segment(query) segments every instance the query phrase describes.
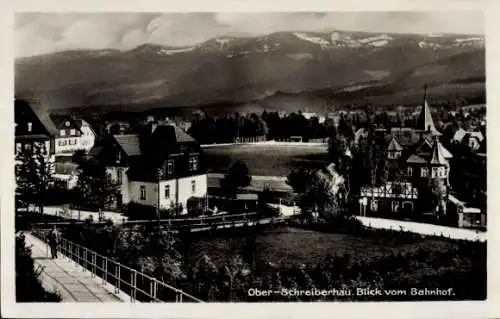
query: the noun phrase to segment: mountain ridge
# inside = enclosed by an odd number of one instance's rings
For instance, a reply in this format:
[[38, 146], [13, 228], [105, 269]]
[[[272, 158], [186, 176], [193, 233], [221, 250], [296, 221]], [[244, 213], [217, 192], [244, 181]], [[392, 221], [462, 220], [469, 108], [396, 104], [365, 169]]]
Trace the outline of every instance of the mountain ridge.
[[48, 97], [50, 109], [92, 106], [106, 112], [106, 106], [117, 105], [143, 106], [144, 110], [160, 104], [166, 106], [201, 106], [219, 102], [241, 104], [269, 99], [277, 92], [306, 95], [323, 90], [341, 90], [361, 86], [368, 86], [368, 90], [355, 93], [369, 92], [369, 87], [390, 86], [401, 91], [421, 86], [423, 81], [436, 85], [462, 80], [484, 78], [484, 37], [473, 35], [445, 35], [433, 36], [425, 35], [337, 31], [331, 32], [295, 32], [279, 32], [257, 37], [235, 37], [215, 38], [193, 46], [176, 47], [153, 44], [144, 44], [127, 51], [110, 49], [102, 50], [76, 50], [16, 59], [15, 80], [16, 95]]

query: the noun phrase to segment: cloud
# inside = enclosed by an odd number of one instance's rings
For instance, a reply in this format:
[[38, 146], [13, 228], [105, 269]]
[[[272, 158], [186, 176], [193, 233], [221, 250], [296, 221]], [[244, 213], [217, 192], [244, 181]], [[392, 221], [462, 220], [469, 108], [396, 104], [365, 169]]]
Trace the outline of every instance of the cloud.
[[484, 34], [482, 12], [459, 12], [447, 11], [445, 12], [343, 12], [321, 13], [139, 13], [17, 13], [15, 20], [15, 52], [17, 57], [41, 54], [62, 50], [81, 49], [103, 49], [110, 48], [126, 50], [145, 43], [151, 43], [174, 46], [190, 46], [207, 40], [214, 37], [231, 34], [258, 35], [281, 31], [307, 31], [342, 30], [384, 32], [433, 33], [465, 33]]

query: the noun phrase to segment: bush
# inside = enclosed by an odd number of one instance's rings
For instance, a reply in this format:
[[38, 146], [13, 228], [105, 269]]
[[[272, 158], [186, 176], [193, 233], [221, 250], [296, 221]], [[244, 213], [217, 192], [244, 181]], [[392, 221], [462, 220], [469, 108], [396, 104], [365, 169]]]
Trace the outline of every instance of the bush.
[[125, 207], [123, 211], [123, 215], [127, 217], [128, 217], [129, 220], [144, 220], [157, 219], [157, 212], [156, 208], [149, 206], [133, 202], [129, 202]]
[[17, 302], [57, 302], [61, 301], [59, 294], [46, 291], [41, 284], [38, 278], [42, 270], [35, 268], [34, 262], [31, 256], [31, 248], [26, 245], [25, 238], [23, 234], [16, 236], [15, 245], [15, 249], [16, 257], [15, 255], [16, 283], [16, 298]]
[[[425, 297], [408, 295], [403, 297], [385, 296], [376, 297], [351, 295], [345, 297], [329, 296], [324, 300], [371, 300], [418, 300], [422, 299], [443, 300], [480, 300], [486, 298], [486, 244], [478, 242], [452, 241], [444, 245], [442, 241], [420, 241], [420, 235], [396, 231], [362, 229], [357, 219], [350, 217], [337, 217], [335, 228], [354, 233], [359, 231], [362, 236], [372, 236], [389, 248], [380, 255], [369, 252], [360, 255], [338, 254], [327, 256], [319, 262], [306, 265], [290, 264], [286, 261], [276, 265], [260, 258], [254, 230], [249, 230], [242, 251], [215, 264], [215, 255], [192, 259], [176, 252], [175, 241], [166, 230], [160, 232], [153, 226], [138, 226], [130, 228], [112, 227], [94, 228], [77, 225], [75, 229], [67, 230], [68, 239], [77, 240], [79, 244], [106, 255], [157, 278], [162, 278], [168, 283], [204, 300], [211, 301], [307, 301], [313, 298], [305, 296], [297, 297], [249, 297], [247, 291], [252, 287], [275, 290], [283, 288], [310, 289], [351, 289], [373, 287], [408, 290], [414, 287], [439, 287], [445, 289], [454, 288], [455, 296], [431, 296]], [[182, 252], [189, 252], [191, 247], [189, 233], [178, 242]], [[325, 229], [332, 230], [332, 224], [320, 224]]]

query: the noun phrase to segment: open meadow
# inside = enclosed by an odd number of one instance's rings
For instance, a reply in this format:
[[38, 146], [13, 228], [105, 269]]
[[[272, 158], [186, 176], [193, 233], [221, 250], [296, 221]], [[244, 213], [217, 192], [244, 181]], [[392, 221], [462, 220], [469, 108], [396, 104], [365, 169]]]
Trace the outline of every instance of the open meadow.
[[268, 176], [287, 176], [292, 168], [301, 165], [320, 165], [326, 163], [327, 157], [327, 144], [302, 144], [294, 143], [288, 144], [272, 143], [242, 144], [226, 145], [205, 147], [204, 150], [205, 157], [208, 167], [210, 173], [226, 173], [233, 162], [240, 160], [245, 162], [251, 175]]

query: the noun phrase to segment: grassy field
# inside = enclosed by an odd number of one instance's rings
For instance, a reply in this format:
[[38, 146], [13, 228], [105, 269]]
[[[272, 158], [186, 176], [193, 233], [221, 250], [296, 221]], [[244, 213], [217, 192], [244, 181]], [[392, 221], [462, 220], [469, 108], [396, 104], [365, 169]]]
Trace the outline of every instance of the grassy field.
[[235, 145], [212, 146], [204, 149], [205, 158], [209, 168], [209, 172], [218, 173], [225, 173], [234, 161], [241, 160], [245, 162], [249, 169], [251, 175], [272, 176], [287, 176], [292, 168], [299, 164], [304, 165], [317, 165], [326, 163], [327, 145], [284, 145], [280, 144], [276, 145], [264, 144], [239, 144]]
[[[347, 234], [331, 233], [326, 233], [289, 227], [266, 230], [257, 235], [256, 244], [256, 258], [263, 262], [270, 262], [284, 266], [289, 266], [299, 264], [309, 264], [313, 265], [323, 262], [327, 255], [342, 255], [347, 254], [351, 257], [350, 261], [355, 263], [364, 260], [372, 262], [390, 254], [411, 251], [431, 246], [436, 251], [446, 251], [455, 246], [453, 242], [431, 238], [413, 239], [406, 239], [396, 238], [392, 239], [382, 238], [367, 238]], [[193, 260], [199, 258], [201, 254], [207, 253], [216, 264], [220, 265], [229, 258], [240, 253], [245, 243], [245, 237], [241, 236], [214, 238], [206, 238], [195, 241], [192, 247]]]

